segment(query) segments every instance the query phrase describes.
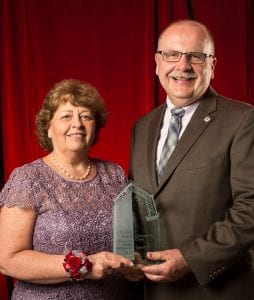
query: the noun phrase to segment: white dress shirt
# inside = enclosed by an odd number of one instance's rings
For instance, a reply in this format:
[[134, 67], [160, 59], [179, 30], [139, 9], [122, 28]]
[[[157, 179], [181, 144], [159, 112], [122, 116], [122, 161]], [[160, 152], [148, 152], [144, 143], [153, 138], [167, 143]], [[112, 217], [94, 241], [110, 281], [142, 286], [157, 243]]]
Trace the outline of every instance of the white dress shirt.
[[[160, 132], [160, 136], [158, 142], [157, 149], [156, 164], [158, 168], [159, 161], [163, 146], [167, 137], [168, 131], [171, 115], [171, 110], [175, 107], [171, 102], [167, 96], [166, 102], [167, 106], [164, 116], [162, 126]], [[179, 134], [179, 139], [180, 139], [190, 120], [192, 116], [197, 108], [199, 104], [199, 102], [195, 102], [185, 107], [184, 106], [185, 113], [183, 117], [182, 118], [182, 123], [181, 130]]]

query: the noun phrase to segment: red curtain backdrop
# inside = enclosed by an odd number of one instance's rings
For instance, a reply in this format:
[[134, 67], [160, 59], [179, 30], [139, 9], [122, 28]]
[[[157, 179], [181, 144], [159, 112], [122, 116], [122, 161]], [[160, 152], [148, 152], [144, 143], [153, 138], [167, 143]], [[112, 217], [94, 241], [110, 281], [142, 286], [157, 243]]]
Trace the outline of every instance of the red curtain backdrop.
[[[130, 133], [134, 121], [163, 101], [165, 96], [154, 73], [154, 53], [159, 32], [170, 22], [179, 19], [188, 18], [200, 21], [206, 24], [213, 34], [216, 42], [216, 55], [218, 59], [213, 87], [221, 94], [254, 104], [254, 2], [250, 0], [206, 0], [138, 0], [0, 0], [0, 61], [1, 65], [0, 80], [0, 154], [1, 168], [0, 173], [1, 185], [5, 182], [13, 168], [37, 158], [46, 153], [37, 146], [34, 123], [36, 113], [40, 107], [47, 91], [58, 81], [68, 78], [74, 78], [89, 82], [97, 87], [105, 101], [110, 113], [108, 123], [101, 133], [100, 140], [91, 153], [95, 156], [112, 160], [120, 164], [127, 172], [128, 168]], [[4, 277], [0, 277], [0, 299], [7, 300], [7, 294]]]

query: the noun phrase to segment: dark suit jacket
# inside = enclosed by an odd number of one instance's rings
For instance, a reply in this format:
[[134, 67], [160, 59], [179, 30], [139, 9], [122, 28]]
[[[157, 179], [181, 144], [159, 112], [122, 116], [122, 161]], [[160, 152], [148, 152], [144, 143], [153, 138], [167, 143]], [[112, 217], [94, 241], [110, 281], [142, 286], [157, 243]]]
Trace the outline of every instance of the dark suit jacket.
[[153, 194], [155, 198], [160, 218], [161, 234], [161, 250], [176, 248], [181, 250], [193, 273], [174, 283], [158, 284], [147, 281], [145, 285], [145, 299], [195, 300], [206, 299], [241, 300], [254, 299], [254, 277], [253, 270], [250, 266], [250, 249], [254, 244], [254, 108], [246, 103], [231, 100], [216, 94], [210, 87], [201, 100], [200, 104], [184, 132], [168, 162], [166, 171], [161, 184], [157, 186], [155, 165], [156, 155], [156, 149], [160, 131], [160, 127], [166, 106], [165, 104], [160, 106], [137, 122], [133, 129], [130, 168], [130, 176], [136, 184]]

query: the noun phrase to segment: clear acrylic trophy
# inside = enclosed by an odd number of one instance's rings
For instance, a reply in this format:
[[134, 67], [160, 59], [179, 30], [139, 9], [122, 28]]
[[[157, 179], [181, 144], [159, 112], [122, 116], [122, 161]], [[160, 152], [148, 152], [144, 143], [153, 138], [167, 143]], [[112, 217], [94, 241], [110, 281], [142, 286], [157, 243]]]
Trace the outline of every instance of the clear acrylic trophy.
[[146, 254], [149, 251], [156, 251], [160, 250], [160, 238], [159, 219], [153, 195], [139, 187], [132, 182], [129, 182], [121, 192], [117, 196], [114, 200], [113, 213], [113, 252], [123, 256], [131, 260], [136, 264], [148, 264], [155, 263], [147, 259]]

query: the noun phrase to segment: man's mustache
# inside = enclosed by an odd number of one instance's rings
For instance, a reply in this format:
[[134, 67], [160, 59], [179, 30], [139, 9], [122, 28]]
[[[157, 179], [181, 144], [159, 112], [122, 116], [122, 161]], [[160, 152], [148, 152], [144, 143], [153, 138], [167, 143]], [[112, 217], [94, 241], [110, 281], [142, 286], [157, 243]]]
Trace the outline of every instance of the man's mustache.
[[185, 80], [192, 79], [196, 79], [197, 77], [197, 75], [195, 73], [191, 72], [172, 72], [174, 73], [170, 73], [169, 76], [170, 77], [176, 79], [181, 79]]

